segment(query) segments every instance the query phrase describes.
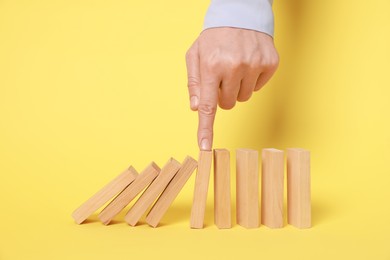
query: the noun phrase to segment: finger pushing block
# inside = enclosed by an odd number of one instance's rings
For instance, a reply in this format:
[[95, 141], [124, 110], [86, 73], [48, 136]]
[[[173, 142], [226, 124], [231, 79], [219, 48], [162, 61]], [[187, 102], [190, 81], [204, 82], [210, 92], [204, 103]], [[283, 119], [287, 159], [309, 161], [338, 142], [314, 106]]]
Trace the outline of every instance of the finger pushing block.
[[212, 151], [200, 151], [199, 156], [198, 163], [198, 167], [196, 176], [193, 203], [191, 211], [191, 217], [190, 224], [191, 228], [201, 229], [204, 225], [204, 219], [206, 207], [208, 189], [209, 185], [210, 173], [212, 161]]

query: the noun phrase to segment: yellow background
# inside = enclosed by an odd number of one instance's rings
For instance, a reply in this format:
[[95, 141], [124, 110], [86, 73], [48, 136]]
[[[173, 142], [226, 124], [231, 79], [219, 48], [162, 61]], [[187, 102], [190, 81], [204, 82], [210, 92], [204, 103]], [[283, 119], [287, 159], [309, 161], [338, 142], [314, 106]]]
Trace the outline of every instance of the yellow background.
[[196, 132], [197, 115], [189, 110], [184, 53], [200, 32], [208, 1], [93, 1], [0, 1], [0, 249], [0, 259], [167, 259], [356, 259], [390, 259], [390, 169], [389, 165], [390, 131], [389, 115], [390, 107], [390, 4], [389, 0], [357, 1], [313, 1], [309, 0], [275, 1], [276, 30], [275, 42], [281, 57], [279, 70], [269, 84], [248, 102], [239, 104], [231, 111], [218, 111], [215, 127], [215, 146], [232, 150], [232, 176], [234, 176], [234, 148], [245, 147], [261, 150], [266, 147], [284, 148], [297, 146], [309, 149], [312, 154], [312, 190], [313, 228], [300, 231], [288, 225], [275, 231], [263, 226], [258, 229], [247, 230], [236, 225], [230, 230], [218, 230], [213, 223], [212, 200], [210, 195], [205, 230], [192, 230], [188, 227], [194, 180], [194, 174], [168, 212], [159, 228], [153, 230], [143, 223], [135, 228], [129, 227], [120, 215], [112, 226], [102, 226], [94, 215], [86, 225], [77, 226], [69, 216], [77, 206], [131, 164], [140, 172], [152, 159], [162, 166], [171, 155], [181, 161], [187, 154], [197, 158]]

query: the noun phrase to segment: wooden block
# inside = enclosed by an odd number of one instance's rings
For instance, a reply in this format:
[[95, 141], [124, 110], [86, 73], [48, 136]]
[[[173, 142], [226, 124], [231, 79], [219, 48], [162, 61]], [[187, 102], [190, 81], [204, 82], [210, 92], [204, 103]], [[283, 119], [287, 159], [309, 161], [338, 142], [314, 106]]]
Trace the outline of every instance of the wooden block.
[[191, 215], [190, 226], [192, 228], [203, 228], [204, 224], [204, 219], [206, 207], [208, 189], [209, 183], [211, 166], [212, 162], [212, 155], [213, 155], [212, 151], [200, 151], [199, 156], [198, 163], [198, 167], [196, 176], [194, 194], [193, 203], [191, 211]]
[[180, 163], [174, 159], [172, 157], [165, 165], [161, 170], [160, 174], [157, 177], [143, 193], [140, 197], [132, 207], [127, 213], [125, 217], [126, 222], [132, 226], [135, 226], [142, 216], [158, 197], [166, 187], [180, 168]]
[[131, 166], [122, 173], [101, 189], [72, 213], [72, 217], [73, 217], [77, 224], [80, 224], [88, 218], [92, 214], [106, 203], [130, 184], [136, 178], [138, 174], [136, 170]]
[[99, 215], [99, 219], [101, 220], [103, 224], [108, 225], [114, 217], [122, 211], [133, 199], [153, 181], [157, 176], [161, 169], [153, 162], [148, 165], [134, 181], [129, 185], [114, 199], [103, 209]]
[[188, 155], [183, 162], [182, 166], [160, 196], [148, 214], [146, 218], [146, 222], [152, 227], [156, 227], [169, 207], [182, 189], [189, 178], [197, 166], [197, 161]]
[[271, 148], [267, 149], [263, 149], [262, 154], [262, 202], [261, 215], [262, 223], [268, 227], [273, 228], [279, 228], [283, 227], [283, 207], [284, 173], [284, 152], [280, 150]]
[[288, 223], [299, 228], [311, 228], [311, 202], [310, 167], [310, 152], [306, 150], [298, 148], [287, 149], [287, 197]]
[[246, 228], [256, 228], [260, 226], [259, 213], [259, 176], [258, 151], [249, 149], [237, 149], [236, 154], [236, 200], [237, 222], [240, 225]]
[[214, 152], [214, 220], [217, 227], [221, 229], [227, 228], [231, 228], [231, 201], [230, 166], [230, 154], [228, 150], [224, 149], [215, 149]]

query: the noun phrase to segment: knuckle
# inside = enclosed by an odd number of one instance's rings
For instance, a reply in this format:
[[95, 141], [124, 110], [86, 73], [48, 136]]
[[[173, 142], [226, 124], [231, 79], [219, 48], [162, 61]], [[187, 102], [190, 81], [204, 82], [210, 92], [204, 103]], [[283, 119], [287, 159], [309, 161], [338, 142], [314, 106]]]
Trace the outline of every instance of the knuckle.
[[275, 69], [279, 66], [280, 60], [278, 55], [276, 55], [276, 57], [274, 61], [274, 65]]
[[230, 65], [230, 71], [234, 73], [235, 72], [241, 71], [240, 70], [244, 67], [241, 65], [244, 65], [240, 62], [234, 61], [236, 62], [232, 62]]
[[205, 67], [210, 71], [214, 72], [218, 71], [221, 67], [222, 63], [220, 60], [216, 59], [208, 59], [205, 63]]
[[194, 57], [194, 51], [193, 53], [192, 49], [190, 49], [186, 52], [185, 57], [185, 59], [188, 61], [193, 59]]
[[203, 66], [209, 70], [212, 71], [214, 71], [221, 67], [222, 62], [221, 60], [221, 56], [218, 51], [214, 51], [210, 53], [209, 52], [207, 56], [202, 56], [204, 57], [203, 62]]
[[231, 60], [230, 59], [229, 66], [230, 71], [234, 72], [238, 72], [244, 69], [245, 69], [250, 66], [250, 62], [243, 59], [235, 58]]
[[279, 58], [278, 54], [275, 49], [275, 51], [273, 52], [267, 53], [267, 55], [260, 55], [262, 54], [254, 55], [254, 57], [251, 61], [249, 66], [250, 66], [251, 69], [259, 70], [269, 69], [274, 70], [278, 67], [279, 63]]
[[276, 52], [275, 54], [271, 55], [264, 60], [264, 66], [268, 68], [273, 69], [273, 70], [277, 68], [279, 64], [279, 57]]
[[278, 67], [279, 63], [279, 57], [277, 53], [275, 53], [270, 60], [270, 66], [271, 68], [276, 69]]
[[249, 65], [249, 69], [252, 71], [257, 71], [261, 70], [262, 66], [260, 61], [259, 60], [256, 60], [252, 61]]
[[188, 80], [187, 84], [188, 88], [195, 88], [200, 86], [200, 84], [199, 79], [193, 76], [188, 76]]
[[198, 139], [201, 139], [205, 137], [210, 137], [212, 140], [213, 136], [213, 130], [212, 126], [210, 127], [199, 127], [198, 130]]
[[199, 103], [198, 111], [200, 114], [210, 116], [215, 115], [216, 111], [216, 109], [217, 109], [215, 105], [210, 104], [206, 103], [201, 103], [200, 105]]
[[199, 133], [203, 136], [212, 136], [213, 134], [213, 128], [211, 127], [199, 127], [199, 130], [198, 128]]

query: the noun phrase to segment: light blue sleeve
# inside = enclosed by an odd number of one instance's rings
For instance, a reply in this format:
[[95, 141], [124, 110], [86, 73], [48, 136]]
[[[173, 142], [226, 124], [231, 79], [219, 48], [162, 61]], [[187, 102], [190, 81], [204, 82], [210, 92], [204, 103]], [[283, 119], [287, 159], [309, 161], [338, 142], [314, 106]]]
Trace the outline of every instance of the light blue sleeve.
[[273, 0], [212, 0], [206, 14], [204, 22], [203, 29], [219, 27], [232, 27], [249, 29], [259, 31], [267, 34], [273, 37], [274, 33], [274, 21], [272, 7]]

